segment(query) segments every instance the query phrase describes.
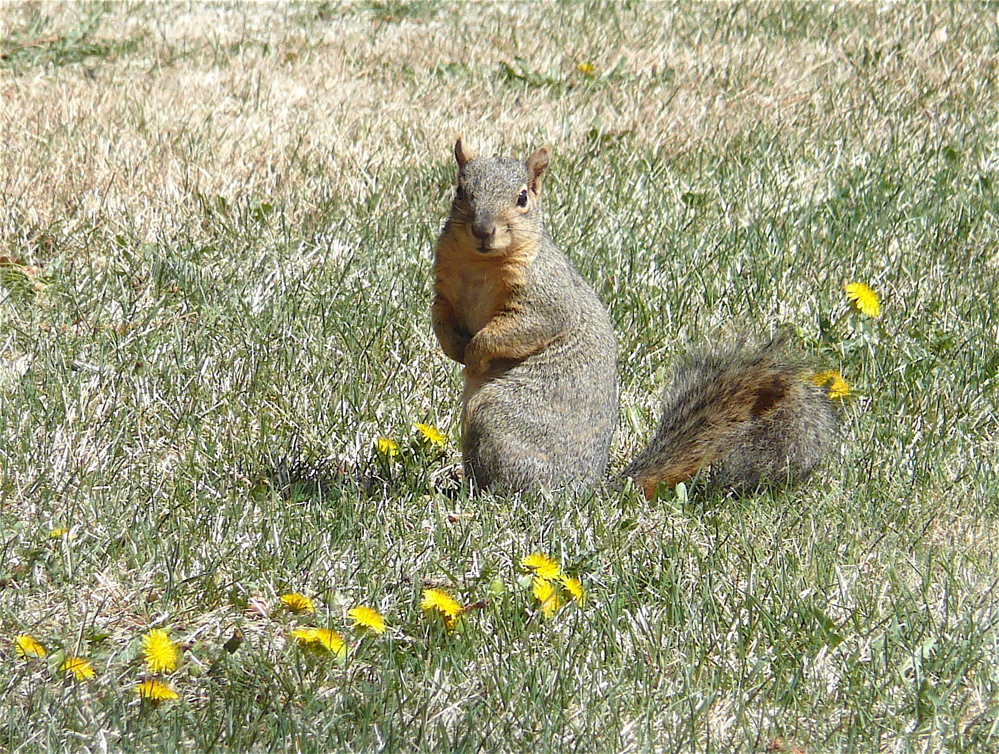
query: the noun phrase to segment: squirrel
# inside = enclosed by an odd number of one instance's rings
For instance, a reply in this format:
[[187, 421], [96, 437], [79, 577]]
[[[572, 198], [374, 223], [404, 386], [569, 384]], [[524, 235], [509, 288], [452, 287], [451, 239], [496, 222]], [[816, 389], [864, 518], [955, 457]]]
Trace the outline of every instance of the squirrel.
[[[617, 344], [607, 309], [547, 233], [541, 200], [543, 178], [550, 161], [549, 148], [541, 147], [524, 161], [507, 158], [476, 158], [458, 137], [453, 150], [458, 169], [454, 200], [435, 249], [432, 328], [446, 356], [464, 365], [461, 428], [461, 445], [465, 474], [476, 488], [500, 492], [577, 489], [594, 486], [604, 475], [618, 415]], [[835, 446], [840, 419], [825, 388], [812, 382], [801, 359], [790, 354], [786, 337], [779, 336], [760, 348], [743, 341], [687, 358], [675, 372], [665, 399], [662, 418], [653, 440], [621, 471], [651, 500], [659, 487], [699, 478], [719, 487], [746, 491], [762, 484], [794, 483], [805, 479]]]

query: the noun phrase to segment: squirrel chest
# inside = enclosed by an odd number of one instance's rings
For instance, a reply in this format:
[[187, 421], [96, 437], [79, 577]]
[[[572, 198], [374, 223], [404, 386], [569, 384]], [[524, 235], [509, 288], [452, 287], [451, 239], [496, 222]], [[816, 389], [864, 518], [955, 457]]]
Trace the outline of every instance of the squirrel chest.
[[474, 249], [444, 237], [438, 247], [438, 255], [435, 267], [435, 293], [447, 301], [453, 309], [459, 326], [473, 336], [485, 327], [494, 317], [507, 310], [512, 302], [514, 293], [524, 282], [524, 271], [533, 257], [533, 253], [521, 250], [500, 258], [486, 256]]

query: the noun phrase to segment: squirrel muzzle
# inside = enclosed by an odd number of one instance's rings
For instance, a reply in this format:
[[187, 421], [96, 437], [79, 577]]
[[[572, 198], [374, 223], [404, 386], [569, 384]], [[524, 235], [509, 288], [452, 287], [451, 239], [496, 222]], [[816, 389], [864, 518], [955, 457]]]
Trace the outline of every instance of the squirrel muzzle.
[[479, 252], [486, 254], [491, 252], [504, 250], [510, 246], [512, 239], [509, 230], [500, 226], [492, 216], [484, 219], [477, 218], [471, 225], [470, 229], [476, 241], [476, 247]]

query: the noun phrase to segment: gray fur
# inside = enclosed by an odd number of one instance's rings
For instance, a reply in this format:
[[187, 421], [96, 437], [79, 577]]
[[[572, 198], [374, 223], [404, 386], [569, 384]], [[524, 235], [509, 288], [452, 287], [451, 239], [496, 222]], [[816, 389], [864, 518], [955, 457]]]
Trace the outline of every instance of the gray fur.
[[[463, 243], [479, 243], [499, 232], [511, 232], [517, 243], [533, 247], [533, 260], [524, 267], [522, 284], [511, 293], [510, 308], [517, 311], [517, 328], [524, 341], [537, 341], [540, 349], [523, 359], [493, 361], [484, 381], [467, 376], [462, 415], [462, 447], [466, 474], [478, 488], [508, 492], [582, 488], [598, 483], [605, 471], [618, 412], [616, 339], [606, 310], [592, 289], [551, 239], [545, 226], [540, 196], [540, 175], [548, 161], [543, 149], [524, 162], [501, 158], [469, 159], [459, 166], [458, 185], [460, 192], [441, 237], [461, 238]], [[462, 344], [463, 333], [456, 334], [438, 325], [434, 325], [442, 344], [449, 341], [454, 354], [465, 364], [465, 349], [474, 347], [476, 333], [469, 329], [467, 347]], [[526, 213], [518, 213], [515, 204], [526, 185], [532, 191], [532, 201]]]
[[552, 325], [552, 340], [546, 349], [517, 363], [507, 364], [472, 396], [465, 396], [462, 446], [467, 474], [482, 488], [507, 491], [591, 487], [601, 479], [608, 463], [609, 449], [618, 414], [616, 340], [607, 314], [592, 290], [545, 234], [541, 237], [538, 254], [546, 259], [533, 267], [524, 292], [524, 303], [534, 314]]

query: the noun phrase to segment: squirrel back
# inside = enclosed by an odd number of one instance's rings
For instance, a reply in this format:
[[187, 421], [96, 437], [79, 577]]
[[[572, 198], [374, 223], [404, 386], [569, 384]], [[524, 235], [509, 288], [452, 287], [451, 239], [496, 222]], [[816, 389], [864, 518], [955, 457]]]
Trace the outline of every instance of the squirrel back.
[[[474, 159], [459, 138], [454, 148], [459, 176], [450, 214], [436, 244], [432, 326], [445, 354], [465, 366], [461, 442], [466, 475], [480, 488], [508, 491], [585, 487], [598, 483], [605, 470], [618, 413], [616, 342], [606, 309], [547, 233], [541, 207], [541, 180], [550, 160], [547, 148], [538, 150], [525, 161], [498, 158]], [[785, 339], [779, 338], [760, 348], [739, 343], [689, 358], [677, 371], [667, 395], [659, 428], [648, 447], [623, 470], [651, 500], [661, 482], [670, 486], [697, 477], [722, 487], [742, 489], [803, 480], [836, 445], [838, 418], [827, 392], [807, 379], [810, 372], [788, 349]]]
[[616, 342], [607, 312], [595, 294], [553, 242], [545, 226], [541, 206], [542, 177], [550, 159], [547, 149], [539, 149], [525, 161], [497, 158], [473, 159], [459, 139], [454, 148], [459, 170], [455, 198], [435, 250], [433, 328], [445, 354], [465, 366], [462, 423], [462, 448], [466, 473], [479, 488], [508, 491], [591, 486], [604, 474], [617, 415]]

